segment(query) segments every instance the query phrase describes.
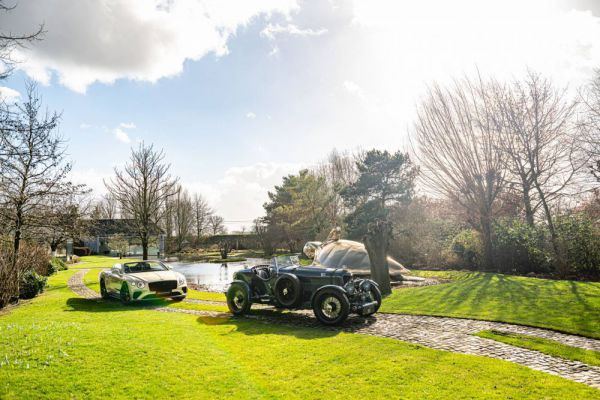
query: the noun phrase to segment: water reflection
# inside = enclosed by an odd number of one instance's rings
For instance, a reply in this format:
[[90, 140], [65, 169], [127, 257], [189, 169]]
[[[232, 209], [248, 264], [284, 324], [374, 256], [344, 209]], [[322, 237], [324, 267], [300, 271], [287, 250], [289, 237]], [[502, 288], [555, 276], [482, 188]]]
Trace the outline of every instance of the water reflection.
[[190, 286], [196, 286], [201, 289], [219, 292], [224, 291], [226, 287], [233, 279], [233, 274], [241, 269], [254, 265], [264, 263], [268, 263], [268, 260], [258, 259], [248, 259], [244, 262], [237, 262], [220, 264], [200, 262], [184, 262], [186, 261], [168, 263], [174, 270], [184, 274]]

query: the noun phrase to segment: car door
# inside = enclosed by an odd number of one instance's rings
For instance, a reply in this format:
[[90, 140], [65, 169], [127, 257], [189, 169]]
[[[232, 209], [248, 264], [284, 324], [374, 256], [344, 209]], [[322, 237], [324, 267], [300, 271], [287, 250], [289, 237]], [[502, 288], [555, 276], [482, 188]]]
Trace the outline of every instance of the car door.
[[123, 270], [121, 265], [114, 265], [111, 269], [109, 276], [109, 281], [107, 286], [107, 290], [112, 293], [118, 293], [120, 292], [122, 277]]

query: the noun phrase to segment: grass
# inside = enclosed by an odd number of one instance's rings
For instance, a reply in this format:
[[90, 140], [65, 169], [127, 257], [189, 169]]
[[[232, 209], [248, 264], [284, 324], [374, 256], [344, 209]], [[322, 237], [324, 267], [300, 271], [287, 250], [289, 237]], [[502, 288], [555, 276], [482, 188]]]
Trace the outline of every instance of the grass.
[[429, 277], [442, 273], [455, 280], [449, 283], [432, 286], [398, 289], [385, 299], [381, 308], [381, 312], [460, 317], [504, 322], [534, 326], [597, 338], [600, 338], [600, 283], [550, 280], [486, 273], [454, 272], [431, 272]]
[[535, 350], [548, 355], [569, 360], [579, 361], [589, 365], [600, 366], [600, 353], [598, 352], [565, 345], [559, 342], [538, 337], [518, 334], [493, 330], [486, 330], [474, 334], [480, 337], [494, 340], [515, 346], [528, 349]]
[[[144, 398], [179, 398], [310, 399], [324, 398], [333, 399], [375, 398], [432, 399], [464, 398], [477, 399], [567, 399], [598, 398], [600, 392], [590, 387], [504, 361], [439, 351], [390, 339], [221, 318], [198, 317], [194, 315], [156, 312], [143, 306], [123, 306], [118, 302], [100, 302], [77, 297], [65, 284], [77, 270], [61, 271], [49, 279], [50, 286], [44, 294], [0, 316], [0, 399], [65, 399]], [[96, 275], [88, 273], [86, 279], [91, 286]], [[98, 268], [111, 266], [97, 261]]]

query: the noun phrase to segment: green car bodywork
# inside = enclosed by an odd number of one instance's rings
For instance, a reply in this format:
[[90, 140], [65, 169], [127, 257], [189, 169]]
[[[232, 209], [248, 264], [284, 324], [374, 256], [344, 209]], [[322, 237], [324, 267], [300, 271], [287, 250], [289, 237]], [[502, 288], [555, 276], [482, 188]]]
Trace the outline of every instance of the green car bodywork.
[[297, 256], [280, 256], [273, 258], [269, 264], [260, 265], [240, 270], [234, 274], [234, 279], [227, 292], [227, 301], [230, 311], [236, 315], [246, 314], [253, 303], [268, 304], [281, 308], [296, 309], [312, 309], [320, 322], [327, 325], [336, 325], [342, 323], [351, 313], [367, 316], [374, 314], [381, 304], [381, 294], [376, 283], [368, 279], [357, 279], [345, 268], [327, 268], [317, 265], [301, 266]]

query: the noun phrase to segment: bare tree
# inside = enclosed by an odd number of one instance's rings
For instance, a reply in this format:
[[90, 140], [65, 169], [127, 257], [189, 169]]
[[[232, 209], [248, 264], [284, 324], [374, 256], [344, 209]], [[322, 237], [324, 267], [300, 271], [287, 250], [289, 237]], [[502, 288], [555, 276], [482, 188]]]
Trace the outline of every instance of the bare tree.
[[358, 179], [358, 172], [355, 164], [360, 161], [363, 155], [361, 151], [354, 154], [347, 152], [339, 152], [334, 148], [328, 156], [326, 160], [318, 165], [314, 170], [314, 174], [323, 179], [325, 183], [325, 187], [320, 188], [320, 191], [328, 193], [327, 209], [325, 214], [327, 219], [325, 222], [329, 227], [340, 226], [343, 224], [343, 219], [349, 211], [345, 205], [340, 193], [347, 187]]
[[584, 149], [588, 156], [590, 161], [589, 166], [591, 172], [599, 183], [600, 181], [600, 69], [597, 69], [594, 77], [580, 92], [580, 101], [583, 107], [583, 113], [580, 121], [580, 125], [585, 148]]
[[209, 225], [211, 232], [211, 233], [214, 237], [214, 235], [222, 234], [226, 233], [226, 229], [224, 225], [224, 218], [220, 216], [216, 215], [211, 215], [209, 218]]
[[169, 173], [170, 165], [164, 162], [164, 151], [155, 151], [153, 145], [147, 146], [142, 142], [137, 149], [132, 149], [130, 162], [124, 166], [124, 170], [114, 169], [115, 177], [104, 183], [110, 193], [118, 202], [122, 210], [133, 218], [136, 229], [141, 241], [144, 259], [148, 259], [148, 248], [151, 232], [156, 229], [163, 213], [165, 204], [171, 196], [176, 195], [177, 178], [172, 178]]
[[494, 268], [493, 255], [492, 226], [497, 198], [505, 185], [503, 152], [499, 149], [499, 137], [496, 133], [493, 122], [494, 107], [488, 93], [489, 87], [480, 77], [476, 80], [464, 79], [455, 81], [453, 85], [443, 88], [436, 83], [431, 86], [417, 111], [417, 118], [414, 129], [418, 146], [417, 155], [421, 165], [422, 177], [430, 190], [444, 195], [458, 204], [465, 210], [469, 224], [481, 234], [483, 246], [483, 263], [485, 268]]
[[500, 147], [506, 156], [505, 164], [510, 173], [507, 177], [522, 195], [527, 222], [533, 227], [536, 211], [541, 210], [546, 221], [555, 255], [559, 257], [558, 239], [553, 219], [552, 203], [564, 196], [573, 194], [571, 188], [577, 189], [578, 177], [587, 160], [580, 157], [578, 140], [574, 118], [576, 102], [567, 100], [567, 89], [556, 89], [552, 82], [536, 73], [529, 72], [524, 81], [515, 81], [503, 91], [497, 84], [495, 89], [498, 111], [496, 115], [496, 128], [500, 136]]
[[98, 218], [103, 219], [117, 219], [119, 214], [118, 213], [119, 209], [118, 202], [114, 197], [109, 194], [103, 196], [101, 200], [97, 203], [98, 213]]
[[206, 229], [208, 229], [209, 219], [213, 212], [206, 201], [201, 194], [195, 194], [193, 200], [194, 223], [195, 225], [196, 240], [199, 241], [203, 234]]
[[0, 217], [8, 230], [11, 241], [11, 253], [8, 257], [12, 257], [9, 280], [18, 283], [10, 289], [18, 288], [22, 270], [16, 267], [22, 254], [19, 250], [25, 233], [31, 234], [41, 227], [46, 226], [44, 208], [49, 198], [60, 198], [70, 193], [77, 193], [82, 190], [82, 185], [72, 185], [66, 178], [72, 166], [65, 161], [65, 149], [63, 140], [56, 132], [60, 118], [57, 113], [41, 112], [42, 102], [34, 84], [28, 83], [27, 88], [27, 97], [24, 103], [15, 105], [11, 109], [8, 117], [1, 122], [0, 146], [2, 157], [0, 165]]
[[68, 238], [77, 239], [82, 237], [89, 227], [90, 220], [86, 217], [90, 214], [91, 203], [88, 197], [88, 192], [83, 190], [78, 192], [49, 196], [44, 203], [39, 226], [35, 231], [35, 235], [38, 240], [48, 244], [53, 254], [55, 254], [58, 247], [64, 244]]
[[14, 253], [17, 254], [24, 229], [43, 225], [39, 218], [43, 216], [42, 210], [47, 200], [52, 197], [61, 197], [71, 193], [76, 193], [84, 188], [80, 185], [73, 185], [65, 179], [72, 166], [64, 161], [65, 153], [64, 141], [56, 132], [61, 115], [54, 113], [41, 112], [42, 102], [35, 85], [30, 82], [27, 86], [27, 100], [22, 104], [18, 104], [11, 114], [11, 118], [3, 124], [0, 139], [0, 147], [5, 155], [0, 166], [2, 174], [0, 181], [0, 212], [5, 220], [11, 221]]
[[[12, 72], [15, 61], [12, 56], [15, 49], [24, 47], [33, 42], [41, 39], [44, 33], [43, 25], [40, 25], [37, 30], [32, 33], [18, 34], [17, 35], [10, 33], [0, 32], [0, 80], [5, 79]], [[0, 0], [0, 12], [4, 12], [8, 13], [14, 9], [16, 5], [7, 6], [5, 0]]]
[[173, 201], [174, 209], [174, 225], [176, 236], [176, 241], [177, 251], [181, 251], [183, 248], [186, 240], [189, 236], [194, 226], [194, 210], [191, 197], [187, 191], [180, 186], [179, 186]]

